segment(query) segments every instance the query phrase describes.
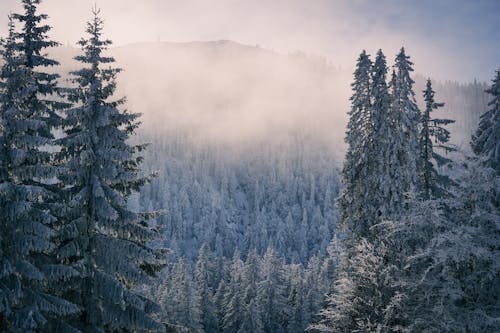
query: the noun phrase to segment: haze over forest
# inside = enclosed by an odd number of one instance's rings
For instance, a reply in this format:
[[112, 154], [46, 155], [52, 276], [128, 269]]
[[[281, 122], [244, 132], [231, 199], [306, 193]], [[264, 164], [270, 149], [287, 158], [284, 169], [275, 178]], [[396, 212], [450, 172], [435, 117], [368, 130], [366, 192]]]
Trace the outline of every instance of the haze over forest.
[[0, 333], [299, 333], [306, 332], [447, 333], [500, 332], [500, 70], [499, 1], [293, 0], [142, 1], [108, 0], [93, 5], [90, 0], [1, 0], [0, 27]]

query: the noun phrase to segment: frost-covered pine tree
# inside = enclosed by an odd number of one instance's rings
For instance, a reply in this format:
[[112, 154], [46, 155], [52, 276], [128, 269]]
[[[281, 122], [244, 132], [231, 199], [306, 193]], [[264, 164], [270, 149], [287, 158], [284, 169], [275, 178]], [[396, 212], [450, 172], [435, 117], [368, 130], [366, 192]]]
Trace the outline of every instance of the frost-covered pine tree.
[[230, 279], [226, 289], [226, 292], [224, 296], [224, 302], [223, 332], [238, 332], [242, 324], [243, 318], [243, 309], [241, 281], [243, 270], [243, 264], [240, 258], [240, 254], [238, 249], [236, 249], [230, 266]]
[[193, 275], [186, 262], [182, 257], [172, 268], [171, 277], [171, 288], [169, 291], [169, 296], [167, 309], [169, 310], [167, 313], [169, 323], [173, 323], [172, 327], [180, 328], [181, 332], [185, 331], [190, 332], [205, 332], [202, 327], [200, 322], [201, 318], [199, 296], [194, 286]]
[[435, 93], [432, 88], [431, 79], [427, 79], [426, 88], [423, 92], [426, 107], [421, 116], [420, 125], [420, 134], [419, 138], [420, 156], [418, 163], [419, 171], [419, 191], [423, 199], [427, 200], [433, 198], [441, 197], [446, 195], [447, 189], [452, 183], [448, 176], [439, 174], [436, 168], [441, 167], [451, 162], [450, 159], [440, 154], [437, 150], [442, 150], [445, 154], [456, 150], [457, 149], [448, 144], [450, 137], [450, 133], [444, 126], [455, 122], [453, 120], [432, 118], [431, 113], [439, 108], [444, 106], [444, 103], [435, 102], [434, 97]]
[[398, 270], [392, 273], [402, 292], [393, 296], [395, 303], [399, 304], [403, 318], [397, 312], [393, 313], [400, 327], [406, 332], [493, 332], [500, 330], [498, 315], [500, 308], [500, 286], [498, 282], [500, 275], [497, 263], [500, 252], [500, 244], [499, 211], [495, 201], [500, 183], [499, 177], [491, 169], [482, 167], [477, 161], [472, 161], [462, 172], [458, 179], [459, 186], [453, 188], [453, 198], [444, 199], [418, 200], [412, 202], [407, 213], [398, 220], [388, 221], [384, 227], [387, 241], [401, 244], [401, 266], [405, 270]]
[[365, 201], [363, 201], [366, 191], [366, 178], [370, 175], [366, 167], [370, 164], [368, 151], [370, 142], [368, 137], [372, 129], [371, 124], [371, 75], [372, 63], [368, 54], [364, 50], [358, 58], [354, 75], [354, 80], [352, 84], [353, 95], [351, 97], [351, 107], [345, 140], [348, 146], [342, 172], [342, 179], [344, 187], [342, 194], [339, 200], [340, 214], [340, 220], [343, 225], [356, 235], [363, 234], [366, 232], [368, 221], [372, 219], [373, 215], [365, 211]]
[[492, 168], [500, 175], [500, 69], [498, 69], [493, 80], [490, 88], [485, 91], [493, 97], [488, 104], [491, 108], [481, 116], [480, 122], [475, 134], [473, 136], [471, 144], [473, 150], [475, 154], [481, 156], [485, 164], [486, 165]]
[[[61, 298], [53, 287], [76, 273], [72, 268], [57, 263], [53, 258], [55, 228], [63, 208], [57, 202], [57, 192], [53, 184], [59, 169], [53, 165], [53, 130], [61, 123], [57, 111], [66, 105], [54, 100], [59, 91], [56, 81], [59, 75], [47, 73], [47, 68], [57, 66], [57, 62], [45, 56], [46, 49], [58, 45], [46, 36], [51, 27], [45, 24], [46, 15], [37, 13], [37, 6], [41, 0], [22, 0], [24, 14], [13, 14], [10, 19], [8, 37], [5, 41], [2, 52], [3, 62], [1, 74], [0, 141], [0, 232], [1, 236], [0, 247], [0, 330], [7, 332], [38, 332], [71, 329], [65, 322], [65, 316], [76, 314], [80, 308]], [[14, 21], [20, 22], [21, 28], [19, 32], [15, 30]]]
[[283, 269], [283, 265], [281, 260], [273, 249], [269, 248], [266, 252], [261, 262], [260, 274], [261, 278], [257, 288], [257, 296], [258, 302], [262, 315], [262, 319], [263, 331], [267, 333], [274, 333], [285, 332], [287, 316], [289, 311], [287, 304], [287, 300], [288, 296], [285, 287], [285, 273]]
[[[362, 204], [372, 207], [370, 213], [373, 220], [372, 225], [380, 221], [380, 218], [389, 216], [391, 212], [391, 197], [394, 185], [390, 174], [392, 166], [389, 164], [391, 151], [392, 139], [394, 135], [394, 128], [391, 124], [388, 117], [391, 100], [386, 80], [387, 72], [387, 67], [385, 55], [379, 49], [373, 68], [371, 94], [372, 98], [371, 117], [371, 122], [373, 129], [370, 139], [371, 148], [370, 151], [370, 160], [371, 166], [369, 176], [369, 186], [366, 188], [369, 194]], [[366, 237], [368, 234], [360, 235]]]
[[413, 90], [413, 81], [410, 75], [413, 70], [410, 57], [406, 55], [404, 47], [396, 57], [394, 68], [394, 73], [391, 82], [391, 104], [388, 116], [389, 123], [393, 126], [393, 135], [390, 139], [391, 143], [388, 163], [391, 167], [391, 184], [393, 184], [389, 200], [389, 208], [392, 214], [397, 214], [404, 206], [406, 193], [416, 190], [415, 186], [418, 180], [417, 165], [419, 158], [418, 129], [420, 118], [420, 113], [415, 100], [415, 94]]
[[145, 145], [132, 145], [127, 142], [138, 126], [138, 114], [119, 110], [125, 99], [113, 100], [116, 85], [115, 77], [121, 70], [110, 66], [115, 60], [103, 53], [112, 42], [102, 38], [103, 23], [98, 10], [94, 10], [92, 20], [87, 23], [88, 38], [81, 39], [82, 54], [74, 58], [85, 67], [72, 73], [75, 87], [69, 90], [68, 98], [76, 105], [66, 112], [65, 125], [66, 136], [58, 141], [62, 148], [60, 156], [65, 166], [65, 173], [61, 176], [66, 194], [67, 211], [65, 224], [61, 233], [65, 238], [58, 250], [58, 256], [78, 269], [80, 275], [71, 299], [83, 308], [82, 315], [75, 322], [81, 329], [99, 332], [121, 330], [148, 331], [161, 330], [162, 326], [154, 318], [158, 308], [153, 302], [133, 291], [133, 287], [147, 282], [162, 263], [161, 254], [147, 245], [156, 234], [147, 225], [147, 214], [139, 214], [128, 210], [126, 200], [134, 192], [139, 190], [150, 178], [138, 176], [141, 157], [136, 154], [144, 149]]
[[384, 243], [380, 242], [375, 246], [362, 238], [355, 246], [355, 256], [346, 258], [345, 267], [340, 272], [334, 288], [334, 292], [330, 294], [327, 300], [328, 304], [320, 313], [321, 319], [318, 324], [312, 325], [312, 329], [322, 332], [340, 332], [344, 333], [357, 332], [398, 332], [397, 326], [393, 325], [394, 318], [393, 313], [399, 310], [402, 297], [399, 291], [399, 286], [395, 278], [393, 265], [388, 265], [385, 259], [388, 254], [387, 248]]
[[204, 331], [207, 332], [217, 332], [218, 326], [217, 318], [215, 312], [215, 308], [213, 302], [213, 292], [210, 286], [210, 283], [213, 279], [213, 272], [211, 268], [211, 260], [209, 250], [207, 245], [204, 243], [200, 249], [195, 269], [195, 287], [200, 300], [200, 321]]
[[240, 328], [238, 332], [240, 333], [251, 332], [262, 332], [261, 310], [258, 306], [257, 295], [257, 286], [259, 279], [259, 259], [255, 250], [251, 250], [247, 257], [242, 275], [241, 287], [242, 291], [243, 320]]
[[290, 310], [287, 322], [287, 332], [294, 333], [304, 332], [311, 319], [311, 315], [305, 305], [305, 293], [308, 291], [304, 284], [303, 268], [300, 264], [297, 269], [290, 273], [292, 279], [287, 304]]

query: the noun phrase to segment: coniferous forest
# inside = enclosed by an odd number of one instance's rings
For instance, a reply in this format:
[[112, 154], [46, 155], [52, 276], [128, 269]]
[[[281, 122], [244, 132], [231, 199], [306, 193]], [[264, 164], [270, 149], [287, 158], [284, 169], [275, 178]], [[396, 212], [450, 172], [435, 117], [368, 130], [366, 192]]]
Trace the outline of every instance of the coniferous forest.
[[[107, 22], [98, 7], [93, 8], [75, 49], [52, 40], [48, 14], [41, 12], [42, 0], [19, 0], [22, 10], [8, 15], [7, 35], [1, 37], [0, 54], [0, 333], [202, 332], [213, 333], [378, 332], [436, 332], [491, 333], [500, 331], [500, 68], [491, 73], [491, 81], [466, 84], [439, 81], [414, 73], [414, 62], [404, 46], [389, 60], [381, 49], [372, 54], [363, 50], [357, 57], [353, 74], [320, 58], [299, 53], [284, 55], [227, 41], [175, 45], [145, 44], [115, 47], [107, 36]], [[269, 132], [251, 139], [244, 126], [251, 127], [256, 120], [237, 109], [258, 113], [258, 108], [285, 115], [280, 118], [267, 118]], [[242, 90], [199, 83], [220, 71], [224, 81], [244, 76]], [[168, 52], [188, 63], [169, 66], [146, 67], [155, 51], [168, 63]], [[196, 118], [187, 106], [207, 108]], [[244, 124], [230, 132], [231, 118]], [[252, 97], [251, 102], [237, 99], [232, 93]], [[200, 73], [191, 67], [195, 62], [206, 67]]]

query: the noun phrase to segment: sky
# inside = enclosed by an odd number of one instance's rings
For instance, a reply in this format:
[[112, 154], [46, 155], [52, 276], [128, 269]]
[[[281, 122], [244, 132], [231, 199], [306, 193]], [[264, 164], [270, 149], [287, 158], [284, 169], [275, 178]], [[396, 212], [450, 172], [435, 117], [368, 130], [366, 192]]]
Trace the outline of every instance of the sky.
[[[49, 23], [53, 26], [51, 37], [64, 44], [74, 44], [81, 38], [85, 23], [94, 5], [100, 8], [106, 23], [106, 35], [118, 45], [147, 41], [157, 41], [184, 42], [229, 39], [243, 44], [256, 45], [282, 53], [301, 51], [311, 54], [324, 56], [334, 64], [351, 69], [361, 49], [365, 49], [373, 55], [381, 47], [391, 64], [400, 46], [404, 46], [414, 62], [417, 73], [437, 79], [467, 82], [476, 79], [489, 82], [495, 70], [500, 67], [500, 0], [289, 0], [68, 0], [43, 0], [39, 10], [49, 15]], [[5, 36], [8, 13], [20, 11], [20, 0], [0, 0], [0, 34]]]

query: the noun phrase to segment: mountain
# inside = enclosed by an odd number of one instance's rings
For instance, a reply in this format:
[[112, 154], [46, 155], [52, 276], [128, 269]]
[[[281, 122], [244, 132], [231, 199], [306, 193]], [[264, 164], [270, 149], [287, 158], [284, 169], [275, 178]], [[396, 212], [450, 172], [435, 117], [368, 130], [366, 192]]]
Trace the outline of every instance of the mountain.
[[[352, 70], [340, 69], [323, 58], [299, 53], [285, 55], [253, 46], [244, 45], [229, 41], [183, 43], [141, 43], [113, 48], [110, 53], [124, 70], [119, 76], [118, 95], [127, 96], [127, 109], [143, 113], [140, 139], [152, 143], [145, 157], [145, 168], [150, 171], [159, 171], [159, 177], [130, 202], [135, 209], [165, 209], [165, 214], [157, 220], [163, 228], [163, 243], [174, 250], [174, 256], [185, 256], [194, 259], [200, 246], [205, 243], [218, 255], [231, 256], [235, 248], [239, 248], [243, 256], [254, 247], [261, 255], [269, 247], [273, 247], [290, 262], [305, 262], [317, 252], [323, 253], [336, 228], [337, 214], [335, 200], [340, 190], [338, 172], [345, 150], [343, 140], [348, 111]], [[447, 104], [438, 115], [458, 120], [450, 127], [453, 142], [466, 150], [471, 133], [486, 105], [485, 83], [435, 82], [436, 100]], [[65, 45], [54, 50], [52, 55], [63, 64], [58, 70], [66, 78], [69, 71], [76, 69], [73, 57], [79, 53], [77, 49]], [[415, 75], [418, 104], [423, 105], [421, 95], [425, 80], [424, 76]]]

